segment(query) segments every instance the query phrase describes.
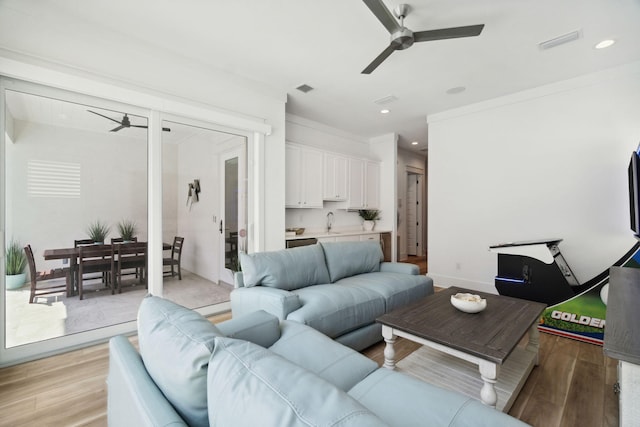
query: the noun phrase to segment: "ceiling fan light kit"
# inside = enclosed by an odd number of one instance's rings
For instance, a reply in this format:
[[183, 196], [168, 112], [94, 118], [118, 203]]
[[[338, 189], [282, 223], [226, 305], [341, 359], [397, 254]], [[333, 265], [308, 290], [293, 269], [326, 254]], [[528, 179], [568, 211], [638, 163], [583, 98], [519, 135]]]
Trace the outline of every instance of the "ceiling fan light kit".
[[[484, 24], [440, 29], [414, 32], [404, 26], [404, 20], [411, 9], [409, 5], [405, 4], [400, 4], [394, 8], [393, 14], [388, 10], [381, 0], [362, 0], [376, 17], [385, 27], [391, 35], [389, 46], [380, 53], [362, 72], [362, 74], [369, 74], [373, 71], [396, 50], [403, 50], [409, 48], [416, 42], [432, 41], [453, 38], [469, 37], [478, 36], [484, 28]], [[400, 20], [399, 24], [396, 18]]]

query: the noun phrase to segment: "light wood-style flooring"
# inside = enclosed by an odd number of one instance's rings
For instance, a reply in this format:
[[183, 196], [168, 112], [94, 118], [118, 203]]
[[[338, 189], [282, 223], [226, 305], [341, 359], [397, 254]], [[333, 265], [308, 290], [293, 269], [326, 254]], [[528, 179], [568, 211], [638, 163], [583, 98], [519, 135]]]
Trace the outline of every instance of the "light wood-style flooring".
[[[106, 426], [108, 353], [107, 343], [11, 367], [0, 369], [0, 426]], [[616, 362], [604, 356], [601, 347], [540, 333], [540, 365], [535, 368], [511, 410], [510, 414], [532, 425], [541, 427], [566, 426], [594, 427], [618, 425], [618, 410], [617, 397], [613, 392], [613, 385], [616, 380]], [[417, 348], [417, 344], [399, 338], [396, 345], [398, 360], [405, 357]], [[380, 342], [362, 353], [381, 364], [383, 360], [384, 343]], [[231, 314], [223, 314], [210, 319], [215, 323], [228, 319]], [[136, 337], [131, 337], [132, 342], [137, 343]]]

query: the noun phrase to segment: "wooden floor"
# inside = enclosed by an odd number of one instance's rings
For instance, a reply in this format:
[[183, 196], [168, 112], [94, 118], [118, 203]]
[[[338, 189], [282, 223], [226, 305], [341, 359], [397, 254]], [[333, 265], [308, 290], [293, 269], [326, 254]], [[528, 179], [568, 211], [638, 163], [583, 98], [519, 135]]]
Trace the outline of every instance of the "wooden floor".
[[[0, 370], [0, 426], [107, 426], [106, 409], [107, 405], [106, 380], [108, 365], [108, 344], [95, 346], [44, 359], [6, 368]], [[544, 427], [562, 426], [573, 427], [618, 426], [618, 410], [617, 397], [613, 392], [613, 385], [616, 380], [616, 364], [614, 360], [604, 357], [600, 347], [542, 333], [540, 337], [540, 365], [535, 368], [511, 410], [510, 414], [532, 425]], [[396, 345], [397, 360], [404, 358], [419, 346], [415, 343], [399, 338]], [[379, 343], [364, 351], [365, 355], [382, 365], [384, 344]], [[230, 315], [224, 314], [211, 319], [214, 323], [228, 319]], [[131, 341], [137, 342], [134, 336]]]

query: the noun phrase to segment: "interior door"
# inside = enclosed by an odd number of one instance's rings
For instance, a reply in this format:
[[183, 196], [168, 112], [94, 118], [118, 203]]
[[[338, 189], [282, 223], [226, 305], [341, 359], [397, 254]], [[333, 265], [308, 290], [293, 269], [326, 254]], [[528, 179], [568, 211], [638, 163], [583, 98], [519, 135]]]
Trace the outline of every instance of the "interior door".
[[219, 163], [220, 177], [220, 195], [221, 193], [219, 228], [221, 248], [220, 252], [220, 280], [227, 283], [233, 284], [233, 275], [240, 267], [238, 252], [245, 250], [246, 237], [246, 163], [243, 148], [238, 148], [220, 155]]
[[418, 247], [417, 238], [418, 213], [417, 198], [417, 175], [412, 174], [408, 174], [407, 185], [407, 208], [406, 212], [407, 218], [407, 255], [417, 255], [417, 245]]

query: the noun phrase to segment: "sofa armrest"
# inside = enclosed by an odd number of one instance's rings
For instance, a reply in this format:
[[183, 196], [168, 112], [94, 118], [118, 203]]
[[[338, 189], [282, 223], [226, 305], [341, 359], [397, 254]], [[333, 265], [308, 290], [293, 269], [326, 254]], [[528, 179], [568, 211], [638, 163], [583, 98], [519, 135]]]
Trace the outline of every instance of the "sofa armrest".
[[122, 336], [116, 336], [109, 341], [109, 369], [107, 381], [108, 387], [108, 426], [117, 426], [132, 425], [139, 426], [187, 426], [186, 422], [181, 418], [153, 381], [146, 370], [139, 354], [126, 337]]
[[270, 347], [281, 337], [280, 322], [277, 317], [262, 310], [247, 314], [241, 315], [220, 323], [216, 325], [225, 336], [252, 342], [263, 347]]
[[286, 290], [275, 288], [258, 286], [247, 288], [238, 288], [233, 290], [230, 295], [232, 313], [234, 317], [250, 313], [259, 310], [263, 310], [276, 316], [281, 320], [286, 319], [287, 315], [301, 307], [301, 304], [298, 295]]
[[380, 272], [386, 272], [401, 273], [413, 275], [419, 275], [419, 267], [414, 264], [399, 262], [382, 262], [380, 265]]

